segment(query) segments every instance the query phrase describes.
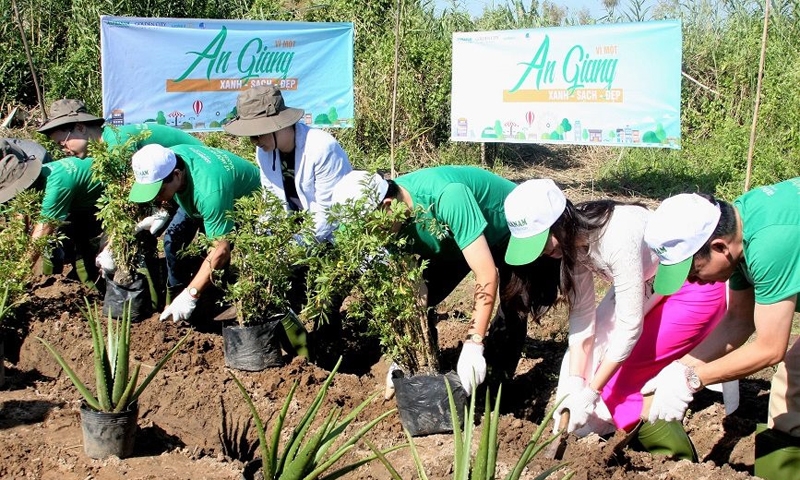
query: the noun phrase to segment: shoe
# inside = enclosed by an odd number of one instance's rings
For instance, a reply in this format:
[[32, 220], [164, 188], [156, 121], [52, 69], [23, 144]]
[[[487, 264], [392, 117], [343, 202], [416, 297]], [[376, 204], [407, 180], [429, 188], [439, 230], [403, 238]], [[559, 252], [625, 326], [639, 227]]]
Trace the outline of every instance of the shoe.
[[661, 455], [698, 462], [698, 458], [695, 448], [688, 435], [685, 431], [681, 422], [677, 421], [669, 421], [659, 420], [654, 423], [644, 422], [639, 430], [637, 439], [643, 449], [653, 454]]
[[758, 424], [756, 429], [755, 444], [755, 467], [754, 474], [766, 480], [800, 480], [800, 437], [795, 437], [775, 429], [770, 429], [764, 424]]

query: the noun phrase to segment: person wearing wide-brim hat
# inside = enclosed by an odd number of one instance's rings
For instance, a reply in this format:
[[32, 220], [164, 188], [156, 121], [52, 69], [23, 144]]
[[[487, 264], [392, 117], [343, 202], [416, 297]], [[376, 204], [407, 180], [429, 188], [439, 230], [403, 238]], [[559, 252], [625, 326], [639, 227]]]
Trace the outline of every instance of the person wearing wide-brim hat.
[[109, 147], [123, 144], [130, 138], [134, 136], [147, 137], [138, 139], [131, 147], [133, 151], [149, 144], [156, 144], [166, 147], [185, 144], [199, 145], [203, 144], [199, 139], [177, 128], [153, 123], [131, 124], [115, 126], [105, 125], [104, 119], [88, 112], [84, 102], [77, 99], [62, 99], [51, 103], [48, 120], [36, 130], [47, 136], [61, 147], [66, 155], [84, 158], [88, 155], [88, 146], [90, 141], [98, 141]]
[[[53, 162], [44, 148], [35, 142], [17, 139], [0, 139], [0, 204], [8, 201], [22, 191], [31, 188], [43, 190], [42, 206], [32, 233], [33, 240], [53, 234], [62, 225], [61, 232], [74, 243], [77, 256], [82, 259], [80, 272], [75, 271], [83, 281], [93, 280], [94, 262], [85, 260], [92, 259], [97, 252], [91, 240], [101, 234], [100, 222], [95, 217], [97, 201], [102, 193], [102, 185], [92, 178], [91, 166], [92, 160], [69, 157]], [[35, 264], [39, 257], [39, 252], [32, 252], [31, 263]]]
[[352, 168], [347, 155], [333, 136], [323, 130], [309, 127], [300, 121], [304, 115], [303, 109], [287, 107], [281, 91], [277, 86], [254, 86], [243, 91], [237, 98], [237, 116], [222, 127], [231, 135], [248, 137], [256, 147], [256, 159], [262, 173], [262, 185], [284, 201], [287, 209], [308, 211], [313, 215], [316, 238], [324, 241], [330, 237], [333, 227], [327, 223], [327, 210], [331, 204], [333, 188]]
[[800, 176], [782, 182], [753, 189], [729, 203], [707, 195], [681, 194], [665, 199], [648, 222], [645, 239], [661, 261], [655, 279], [655, 291], [669, 296], [685, 281], [703, 284], [728, 282], [730, 291], [727, 311], [719, 326], [691, 353], [664, 368], [653, 383], [654, 393], [653, 410], [659, 418], [682, 418], [696, 391], [704, 386], [742, 378], [777, 364], [771, 383], [767, 424], [758, 426], [755, 441], [755, 475], [768, 480], [797, 479], [800, 465], [800, 342], [791, 343], [793, 320], [800, 307]]

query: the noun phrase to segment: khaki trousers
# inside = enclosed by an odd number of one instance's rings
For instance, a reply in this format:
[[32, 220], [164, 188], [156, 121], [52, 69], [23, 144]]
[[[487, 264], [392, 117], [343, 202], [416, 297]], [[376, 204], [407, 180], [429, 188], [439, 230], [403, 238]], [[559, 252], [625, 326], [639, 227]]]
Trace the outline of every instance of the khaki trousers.
[[796, 437], [800, 437], [800, 342], [796, 341], [788, 350], [783, 362], [779, 364], [772, 380], [769, 402], [768, 427], [784, 432]]

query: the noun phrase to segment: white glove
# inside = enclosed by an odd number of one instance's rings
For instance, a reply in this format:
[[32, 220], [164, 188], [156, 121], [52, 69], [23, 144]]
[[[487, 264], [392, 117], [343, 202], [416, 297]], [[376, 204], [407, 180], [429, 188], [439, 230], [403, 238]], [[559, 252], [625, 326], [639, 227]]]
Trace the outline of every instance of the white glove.
[[95, 265], [100, 269], [103, 276], [106, 277], [110, 277], [116, 269], [116, 265], [111, 251], [108, 245], [96, 256]]
[[170, 220], [170, 215], [168, 211], [163, 209], [159, 209], [152, 215], [145, 218], [138, 223], [135, 228], [135, 233], [145, 230], [147, 230], [154, 235], [162, 229]]
[[682, 419], [689, 404], [693, 398], [693, 394], [687, 383], [687, 366], [676, 360], [661, 370], [658, 375], [647, 382], [641, 390], [641, 394], [654, 394], [647, 421], [654, 422], [659, 419], [669, 421]]
[[387, 400], [389, 400], [394, 396], [395, 392], [394, 384], [392, 379], [393, 377], [393, 373], [398, 370], [402, 371], [402, 368], [396, 363], [393, 361], [388, 370], [386, 377], [386, 382], [384, 398]]
[[565, 409], [570, 411], [569, 424], [566, 426], [568, 434], [585, 425], [588, 421], [589, 415], [594, 412], [600, 396], [598, 392], [587, 386], [582, 389], [578, 392], [567, 397], [561, 405]]
[[485, 378], [487, 369], [485, 360], [483, 356], [484, 345], [472, 342], [464, 342], [457, 365], [457, 371], [464, 389], [469, 396], [474, 392], [475, 388], [483, 382]]
[[567, 400], [560, 401], [565, 398], [570, 398], [574, 397], [585, 388], [586, 382], [584, 378], [578, 375], [570, 375], [563, 383], [558, 390], [560, 391], [557, 400], [561, 402], [555, 412], [556, 415], [560, 415], [565, 410], [569, 408], [567, 405]]
[[171, 303], [163, 312], [160, 316], [158, 320], [163, 321], [172, 316], [173, 322], [177, 322], [183, 320], [188, 320], [196, 306], [197, 299], [193, 298], [189, 293], [188, 289], [184, 289]]

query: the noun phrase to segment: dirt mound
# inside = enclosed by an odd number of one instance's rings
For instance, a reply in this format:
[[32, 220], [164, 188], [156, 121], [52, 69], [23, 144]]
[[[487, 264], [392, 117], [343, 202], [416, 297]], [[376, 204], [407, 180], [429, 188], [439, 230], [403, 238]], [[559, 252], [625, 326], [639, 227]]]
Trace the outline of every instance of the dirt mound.
[[[287, 415], [287, 425], [294, 426], [313, 399], [329, 372], [297, 358], [285, 366], [256, 373], [232, 372], [224, 366], [220, 323], [195, 330], [186, 344], [162, 370], [140, 399], [140, 430], [133, 459], [90, 460], [83, 455], [78, 410], [81, 397], [35, 336], [51, 341], [84, 381], [93, 379], [90, 334], [80, 311], [85, 299], [99, 300], [77, 283], [61, 277], [51, 277], [35, 285], [30, 296], [7, 326], [7, 382], [0, 392], [0, 478], [116, 479], [121, 478], [176, 478], [238, 479], [257, 452], [249, 412], [230, 375], [235, 374], [249, 391], [267, 425], [271, 425], [294, 381], [300, 383]], [[752, 478], [754, 425], [765, 417], [769, 371], [742, 382], [742, 403], [736, 414], [725, 417], [719, 394], [707, 391], [698, 395], [685, 422], [703, 463], [676, 462], [629, 450], [609, 460], [607, 442], [595, 436], [568, 442], [564, 459], [579, 478], [641, 479], [735, 479]], [[556, 319], [530, 327], [524, 357], [513, 381], [503, 388], [503, 412], [499, 432], [500, 452], [498, 476], [508, 472], [527, 444], [549, 405], [565, 343], [563, 327]], [[347, 359], [329, 390], [326, 409], [338, 407], [347, 412], [373, 393], [381, 390], [387, 367], [374, 355], [357, 352]], [[132, 354], [145, 373], [190, 329], [168, 322], [162, 323], [154, 316], [133, 326]], [[453, 445], [450, 435], [434, 435], [416, 440], [430, 479], [442, 479], [451, 477]], [[445, 366], [454, 366], [466, 326], [456, 314], [438, 324]], [[382, 448], [406, 442], [396, 413], [379, 424], [367, 437]], [[363, 411], [350, 429], [358, 428], [395, 405], [380, 396]], [[404, 479], [417, 478], [410, 453], [405, 448], [388, 456]], [[381, 464], [368, 464], [348, 478], [379, 479], [390, 477]], [[528, 467], [529, 479], [555, 462], [539, 457]], [[352, 460], [369, 453], [362, 443], [348, 455]]]

